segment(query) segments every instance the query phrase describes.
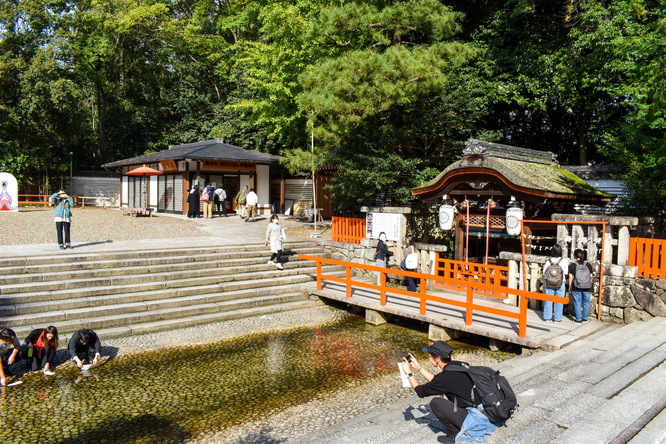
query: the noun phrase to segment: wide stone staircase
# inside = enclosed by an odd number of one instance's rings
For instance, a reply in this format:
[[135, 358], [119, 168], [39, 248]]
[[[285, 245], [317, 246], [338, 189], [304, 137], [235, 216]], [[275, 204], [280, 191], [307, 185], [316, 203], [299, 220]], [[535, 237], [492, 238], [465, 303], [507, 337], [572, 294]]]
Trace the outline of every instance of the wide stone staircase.
[[[533, 444], [538, 443], [629, 443], [637, 444], [666, 442], [666, 318], [655, 318], [649, 321], [625, 325], [609, 324], [586, 337], [553, 352], [539, 351], [531, 355], [523, 355], [503, 362], [496, 367], [507, 377], [516, 393], [520, 407], [506, 425], [493, 432], [489, 443]], [[428, 404], [431, 398], [420, 399], [415, 396], [288, 442], [295, 443], [374, 443], [434, 443], [442, 434], [441, 425], [430, 411]], [[396, 384], [400, 383], [396, 371]]]
[[[131, 249], [105, 252], [60, 254], [0, 259], [0, 327], [11, 327], [22, 341], [33, 328], [43, 328], [49, 325], [57, 326], [62, 337], [82, 328], [93, 328], [103, 339], [140, 334], [313, 306], [319, 302], [308, 297], [316, 272], [314, 263], [298, 259], [297, 254], [326, 255], [316, 243], [293, 241], [285, 244], [282, 271], [267, 263], [270, 253], [263, 244], [141, 250]], [[327, 273], [336, 273], [336, 267], [328, 267]]]

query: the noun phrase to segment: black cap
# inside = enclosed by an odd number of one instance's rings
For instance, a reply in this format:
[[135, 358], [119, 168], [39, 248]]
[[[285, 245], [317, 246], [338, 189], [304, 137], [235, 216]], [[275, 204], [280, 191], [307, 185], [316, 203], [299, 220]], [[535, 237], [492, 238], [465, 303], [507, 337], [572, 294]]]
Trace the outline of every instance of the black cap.
[[421, 348], [423, 352], [429, 353], [433, 354], [442, 358], [448, 358], [451, 354], [452, 350], [448, 343], [444, 341], [439, 340], [434, 342], [429, 346]]

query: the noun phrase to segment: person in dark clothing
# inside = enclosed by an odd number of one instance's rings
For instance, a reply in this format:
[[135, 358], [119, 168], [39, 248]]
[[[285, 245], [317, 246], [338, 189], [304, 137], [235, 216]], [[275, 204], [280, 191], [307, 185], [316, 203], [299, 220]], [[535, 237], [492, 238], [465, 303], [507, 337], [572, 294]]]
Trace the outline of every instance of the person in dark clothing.
[[27, 359], [29, 367], [31, 371], [44, 370], [44, 372], [50, 372], [52, 364], [56, 354], [59, 344], [59, 338], [56, 326], [50, 326], [44, 329], [36, 329], [31, 332], [26, 339], [24, 346], [27, 346], [26, 354], [25, 358]]
[[[378, 243], [376, 247], [375, 259], [376, 261], [376, 266], [386, 268], [389, 258], [395, 254], [391, 251], [385, 243], [387, 239], [385, 232], [380, 232], [378, 239]], [[380, 281], [381, 273], [377, 272], [377, 285], [380, 285]]]
[[[423, 368], [413, 355], [409, 353], [409, 359], [401, 363], [402, 369], [407, 373], [410, 384], [420, 398], [431, 396], [437, 396], [430, 401], [430, 407], [433, 413], [437, 418], [454, 436], [459, 433], [463, 423], [468, 414], [466, 407], [472, 406], [471, 394], [473, 386], [472, 379], [464, 372], [447, 372], [443, 371], [450, 362], [457, 362], [451, 360], [451, 347], [445, 341], [435, 341], [429, 347], [424, 347], [423, 351], [428, 353], [430, 363], [435, 367], [440, 368], [442, 371], [436, 375]], [[418, 381], [412, 372], [412, 367], [422, 375], [428, 382], [422, 385]], [[443, 442], [453, 442], [448, 435], [439, 441]]]
[[87, 329], [83, 329], [76, 332], [70, 339], [68, 348], [71, 357], [79, 368], [81, 368], [87, 360], [88, 361], [95, 365], [99, 363], [99, 359], [101, 355], [101, 343], [97, 335], [93, 330]]
[[[584, 323], [588, 322], [591, 293], [593, 286], [592, 280], [593, 272], [592, 265], [584, 260], [585, 252], [581, 249], [575, 249], [574, 254], [575, 261], [570, 264], [568, 270], [568, 287], [569, 291], [572, 295], [574, 306], [575, 321], [578, 323]], [[587, 273], [584, 267], [582, 271], [584, 279], [584, 283], [579, 283], [576, 278], [577, 274], [581, 276], [581, 271], [577, 270], [579, 266], [586, 267]]]
[[193, 187], [189, 194], [187, 198], [188, 206], [188, 211], [187, 218], [199, 218], [199, 214], [200, 198], [199, 191], [197, 187]]
[[6, 328], [2, 328], [0, 331], [0, 385], [5, 386], [7, 385], [7, 377], [10, 373], [7, 368], [16, 362], [19, 356], [20, 350], [20, 343], [16, 336], [16, 334], [12, 329]]

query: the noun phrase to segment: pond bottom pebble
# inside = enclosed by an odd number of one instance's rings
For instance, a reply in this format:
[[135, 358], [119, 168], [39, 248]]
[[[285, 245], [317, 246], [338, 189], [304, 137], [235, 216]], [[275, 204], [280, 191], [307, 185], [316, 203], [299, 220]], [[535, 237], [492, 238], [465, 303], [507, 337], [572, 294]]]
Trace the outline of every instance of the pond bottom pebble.
[[[0, 410], [4, 424], [0, 429], [0, 442], [7, 443], [170, 443], [193, 442], [266, 417], [306, 403], [336, 396], [373, 378], [394, 377], [399, 385], [397, 363], [406, 352], [419, 350], [428, 341], [425, 333], [390, 324], [370, 326], [361, 318], [350, 315], [330, 325], [246, 336], [204, 345], [175, 347], [125, 356], [119, 355], [92, 371], [91, 377], [81, 378], [78, 369], [67, 365], [59, 366], [56, 375], [45, 378], [40, 374], [26, 375], [21, 386], [2, 389], [0, 396]], [[340, 412], [329, 412], [323, 422], [340, 421]], [[304, 423], [304, 433], [310, 427]]]

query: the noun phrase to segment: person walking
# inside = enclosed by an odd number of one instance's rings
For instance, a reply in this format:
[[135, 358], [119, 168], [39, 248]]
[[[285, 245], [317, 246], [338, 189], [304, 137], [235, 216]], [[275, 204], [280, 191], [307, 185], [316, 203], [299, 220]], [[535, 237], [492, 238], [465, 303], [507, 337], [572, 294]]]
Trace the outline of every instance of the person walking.
[[[217, 207], [218, 217], [222, 216], [227, 217], [227, 210], [226, 203], [227, 205], [226, 199], [227, 197], [226, 192], [221, 185], [217, 185], [219, 186], [215, 189], [213, 202]], [[222, 212], [220, 209], [221, 206]]]
[[[544, 293], [557, 296], [565, 296], [565, 285], [564, 270], [567, 270], [569, 266], [569, 260], [562, 257], [562, 247], [556, 243], [551, 248], [551, 257], [547, 259], [543, 267], [543, 277]], [[561, 322], [563, 313], [563, 304], [559, 303], [554, 303], [550, 301], [544, 301], [543, 312], [543, 316], [545, 321]]]
[[[407, 271], [416, 272], [418, 269], [418, 252], [415, 246], [415, 239], [413, 235], [407, 235], [405, 240], [404, 249], [404, 255], [405, 259], [401, 263], [401, 269]], [[416, 284], [413, 276], [406, 276], [408, 291], [415, 292], [417, 291]]]
[[240, 190], [239, 190], [234, 199], [236, 207], [238, 213], [240, 218], [243, 219], [246, 217], [246, 198], [248, 193], [249, 193], [247, 184]]
[[209, 185], [204, 188], [200, 199], [204, 204], [204, 219], [212, 219], [213, 196], [215, 189], [212, 185]]
[[254, 190], [255, 189], [251, 187], [246, 197], [246, 214], [247, 212], [246, 222], [253, 222], [256, 220], [258, 197]]
[[50, 326], [46, 328], [36, 329], [31, 332], [26, 339], [24, 345], [27, 349], [24, 357], [27, 359], [30, 371], [42, 370], [46, 373], [50, 372], [59, 344], [59, 338], [56, 326]]
[[200, 203], [199, 192], [198, 188], [196, 186], [192, 188], [187, 198], [188, 208], [187, 218], [199, 218], [199, 207]]
[[57, 193], [52, 194], [49, 199], [56, 207], [54, 221], [56, 225], [57, 234], [57, 238], [60, 249], [72, 248], [70, 241], [70, 231], [72, 214], [71, 209], [74, 205], [74, 201], [73, 197], [69, 196], [64, 190], [60, 189]]
[[593, 270], [592, 265], [584, 260], [585, 252], [581, 249], [574, 250], [574, 261], [569, 265], [568, 272], [568, 287], [573, 299], [575, 320], [578, 323], [584, 323], [588, 322], [590, 304], [591, 292], [593, 288], [593, 280], [592, 282]]
[[[377, 268], [378, 267], [386, 268], [390, 257], [394, 255], [392, 251], [391, 252], [386, 244], [387, 238], [385, 232], [381, 232], [378, 239], [378, 243], [376, 247], [375, 258]], [[377, 272], [377, 285], [381, 285], [381, 272]]]
[[265, 245], [270, 245], [272, 254], [268, 262], [269, 265], [275, 265], [279, 270], [283, 269], [281, 262], [282, 246], [282, 242], [284, 238], [284, 232], [279, 223], [279, 217], [276, 213], [271, 215], [270, 222], [267, 227], [265, 238]]

